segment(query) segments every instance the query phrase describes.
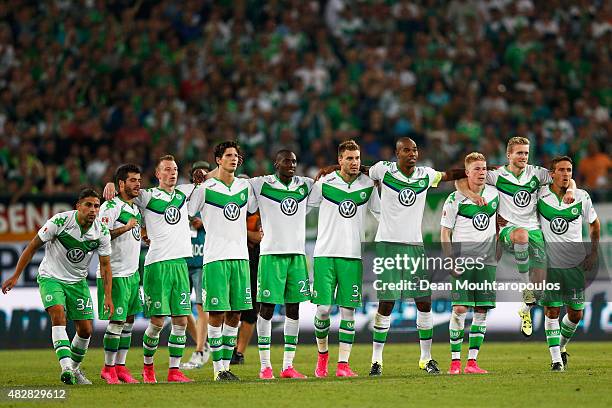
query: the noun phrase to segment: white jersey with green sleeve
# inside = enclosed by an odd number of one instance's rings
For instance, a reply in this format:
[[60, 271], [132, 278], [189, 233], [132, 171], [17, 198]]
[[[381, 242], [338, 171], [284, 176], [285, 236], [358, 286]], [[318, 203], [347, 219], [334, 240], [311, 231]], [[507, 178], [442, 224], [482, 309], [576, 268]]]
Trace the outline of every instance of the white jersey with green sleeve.
[[380, 161], [369, 169], [369, 174], [372, 179], [381, 182], [381, 217], [375, 239], [378, 242], [391, 242], [411, 244], [419, 244], [423, 243], [421, 228], [427, 192], [430, 187], [437, 187], [442, 177], [441, 173], [429, 167], [415, 167], [411, 175], [406, 175], [399, 169], [396, 162]]
[[139, 195], [134, 201], [141, 211], [146, 225], [147, 235], [151, 242], [145, 258], [145, 266], [158, 262], [188, 257], [192, 257], [192, 250], [190, 238], [189, 216], [196, 213], [189, 211], [191, 207], [187, 199], [194, 189], [193, 185], [188, 184], [178, 186], [170, 193], [157, 187], [141, 190]]
[[460, 244], [460, 253], [462, 257], [473, 256], [484, 257], [484, 263], [488, 265], [496, 265], [495, 251], [496, 233], [496, 216], [499, 203], [499, 194], [495, 187], [485, 185], [480, 195], [487, 201], [487, 206], [478, 206], [458, 191], [451, 193], [445, 201], [440, 225], [452, 230], [452, 244]]
[[[133, 227], [130, 231], [124, 233], [111, 241], [112, 254], [111, 257], [111, 268], [113, 277], [129, 277], [138, 271], [141, 245], [140, 228], [142, 224], [142, 218], [137, 207], [124, 201], [120, 197], [116, 197], [111, 200], [104, 202], [100, 208], [99, 219], [110, 231], [123, 227], [134, 217], [137, 221], [137, 225]], [[101, 277], [99, 264], [96, 273], [98, 278]]]
[[247, 242], [247, 213], [254, 213], [257, 209], [257, 201], [254, 196], [251, 185], [248, 180], [236, 177], [229, 187], [217, 178], [207, 179], [194, 193], [194, 197], [197, 194], [201, 203], [199, 210], [202, 215], [202, 219], [206, 235], [204, 246], [203, 264], [205, 265], [211, 262], [223, 260], [249, 260]]
[[311, 178], [294, 176], [288, 185], [284, 184], [276, 175], [269, 175], [249, 179], [259, 208], [264, 235], [260, 245], [260, 255], [279, 254], [305, 254], [305, 240], [307, 205], [307, 199], [314, 182]]
[[590, 224], [598, 218], [589, 195], [585, 190], [576, 189], [574, 202], [570, 204], [565, 204], [561, 197], [557, 196], [547, 185], [539, 189], [537, 208], [542, 230], [547, 246], [547, 252], [550, 268], [573, 268], [582, 262], [586, 255], [586, 250], [582, 235], [583, 220]]
[[38, 270], [39, 276], [52, 278], [67, 282], [78, 282], [87, 277], [89, 264], [93, 256], [94, 251], [97, 251], [99, 256], [111, 256], [110, 232], [97, 218], [88, 230], [84, 231], [77, 221], [78, 211], [73, 210], [56, 214], [45, 223], [38, 232], [38, 236], [45, 244], [45, 254]]
[[527, 165], [526, 167], [518, 177], [509, 171], [506, 166], [487, 172], [486, 183], [494, 186], [499, 190], [500, 199], [499, 214], [508, 222], [507, 226], [521, 227], [530, 230], [540, 229], [536, 210], [538, 189], [543, 185], [549, 184], [552, 180], [548, 170], [539, 166]]
[[319, 207], [317, 238], [314, 251], [314, 257], [336, 257], [361, 259], [361, 242], [365, 237], [364, 222], [368, 208], [378, 219], [380, 212], [380, 200], [371, 178], [361, 173], [351, 184], [344, 181], [337, 170], [321, 178], [314, 184], [308, 200], [308, 207]]

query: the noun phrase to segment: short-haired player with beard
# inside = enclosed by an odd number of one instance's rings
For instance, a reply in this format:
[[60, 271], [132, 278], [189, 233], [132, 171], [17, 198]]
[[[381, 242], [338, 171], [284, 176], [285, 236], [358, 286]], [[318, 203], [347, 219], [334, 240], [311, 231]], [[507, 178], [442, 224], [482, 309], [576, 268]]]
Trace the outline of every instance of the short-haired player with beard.
[[113, 302], [116, 308], [111, 316], [100, 307], [104, 288], [100, 270], [98, 267], [97, 277], [99, 312], [99, 319], [109, 321], [104, 337], [104, 366], [101, 372], [101, 376], [108, 384], [131, 383], [139, 383], [131, 374], [125, 365], [127, 353], [131, 344], [131, 334], [135, 315], [142, 311], [140, 295], [140, 276], [138, 272], [141, 242], [140, 230], [142, 223], [142, 218], [139, 210], [134, 203], [134, 199], [139, 196], [141, 181], [141, 172], [138, 166], [131, 164], [126, 164], [116, 168], [115, 181], [119, 194], [111, 200], [107, 200], [101, 207], [99, 217], [101, 221], [110, 231], [112, 252], [111, 257], [111, 264], [113, 279], [112, 290]]
[[[537, 211], [546, 243], [549, 262], [546, 279], [547, 283], [558, 284], [560, 290], [546, 290], [540, 303], [544, 307], [545, 317], [545, 332], [552, 360], [551, 371], [564, 371], [567, 366], [567, 354], [566, 347], [583, 316], [584, 303], [585, 271], [591, 270], [597, 264], [599, 237], [600, 239], [600, 223], [588, 193], [580, 188], [575, 191], [575, 201], [567, 205], [562, 199], [570, 185], [573, 168], [572, 158], [564, 156], [553, 159], [550, 169], [552, 183], [541, 188], [538, 193]], [[582, 235], [582, 227], [584, 220], [589, 224], [590, 253], [586, 252]], [[559, 320], [560, 309], [565, 304], [567, 312], [560, 324]]]
[[361, 159], [359, 145], [350, 139], [340, 144], [338, 151], [339, 170], [321, 177], [314, 185], [308, 200], [308, 206], [319, 207], [317, 240], [314, 251], [314, 277], [312, 302], [318, 305], [315, 317], [315, 332], [319, 354], [315, 373], [316, 377], [326, 377], [328, 373], [328, 337], [330, 322], [329, 315], [333, 304], [340, 306], [341, 321], [339, 331], [339, 355], [336, 376], [343, 377], [353, 377], [357, 375], [349, 366], [349, 358], [355, 335], [355, 308], [362, 306], [362, 282], [363, 268], [361, 256], [361, 246], [367, 209], [371, 211], [377, 218], [380, 211], [380, 201], [372, 179], [360, 172]]

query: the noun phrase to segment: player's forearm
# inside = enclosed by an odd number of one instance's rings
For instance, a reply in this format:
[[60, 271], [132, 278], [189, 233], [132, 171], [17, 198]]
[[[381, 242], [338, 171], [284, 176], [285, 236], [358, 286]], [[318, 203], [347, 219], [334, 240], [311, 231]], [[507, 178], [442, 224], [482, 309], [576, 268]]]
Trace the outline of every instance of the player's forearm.
[[464, 177], [457, 180], [455, 180], [455, 188], [466, 197], [471, 198], [474, 194], [469, 188], [467, 178]]
[[451, 230], [445, 227], [442, 227], [440, 236], [441, 244], [444, 256], [448, 257], [452, 254], [451, 237]]
[[131, 229], [131, 228], [126, 225], [125, 226], [117, 228], [113, 230], [110, 230], [111, 240], [113, 240]]
[[450, 169], [444, 171], [444, 174], [442, 178], [442, 181], [449, 181], [458, 180], [466, 177], [465, 169]]
[[600, 222], [597, 218], [594, 222], [589, 225], [589, 232], [591, 243], [591, 254], [596, 254], [598, 251], [598, 246], [600, 238]]
[[103, 280], [103, 285], [104, 289], [105, 297], [111, 298], [112, 294], [112, 272], [109, 257], [101, 257], [100, 260], [101, 275]]

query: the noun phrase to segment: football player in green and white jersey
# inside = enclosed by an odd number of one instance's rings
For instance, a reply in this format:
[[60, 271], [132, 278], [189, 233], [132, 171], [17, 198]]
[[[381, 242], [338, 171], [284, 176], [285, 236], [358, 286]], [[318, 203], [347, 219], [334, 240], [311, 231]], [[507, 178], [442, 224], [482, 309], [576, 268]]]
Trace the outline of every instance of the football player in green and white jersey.
[[472, 290], [459, 287], [461, 283], [476, 284], [488, 282], [492, 285], [495, 280], [496, 264], [496, 219], [499, 197], [496, 188], [485, 184], [487, 171], [486, 158], [480, 153], [474, 152], [467, 155], [465, 159], [465, 170], [470, 190], [486, 199], [487, 205], [482, 207], [473, 203], [459, 191], [452, 192], [445, 202], [441, 222], [441, 241], [445, 257], [458, 256], [464, 259], [480, 259], [480, 263], [472, 266], [462, 266], [463, 270], [456, 274], [451, 271], [453, 288], [451, 293], [452, 303], [452, 312], [449, 324], [451, 355], [451, 364], [448, 374], [461, 374], [461, 349], [464, 337], [465, 320], [468, 308], [472, 307], [474, 311], [469, 337], [469, 354], [464, 373], [471, 374], [482, 374], [488, 372], [479, 367], [476, 360], [485, 335], [487, 310], [495, 307], [495, 290]]
[[[499, 223], [504, 224], [499, 231], [499, 239], [506, 250], [513, 252], [519, 273], [530, 273], [530, 281], [535, 282], [541, 282], [544, 278], [546, 266], [546, 258], [544, 240], [536, 212], [537, 191], [543, 185], [549, 184], [552, 180], [547, 169], [541, 167], [528, 164], [529, 152], [529, 139], [522, 137], [513, 137], [508, 141], [507, 148], [508, 165], [487, 172], [487, 183], [496, 187], [500, 194]], [[519, 310], [519, 315], [521, 319], [521, 333], [527, 337], [532, 335], [532, 325], [530, 311], [537, 301], [532, 290], [524, 290], [523, 295], [524, 303]], [[466, 180], [459, 180], [456, 184], [458, 190], [480, 206], [486, 202], [483, 198], [469, 191]], [[575, 182], [570, 179], [570, 184], [564, 197], [564, 202], [572, 203], [575, 189]]]
[[[418, 158], [418, 149], [416, 144], [411, 138], [400, 138], [396, 143], [397, 162], [378, 162], [368, 170], [370, 177], [381, 184], [381, 217], [375, 239], [377, 258], [394, 258], [398, 255], [425, 259], [421, 229], [427, 191], [432, 187], [436, 187], [440, 181], [451, 181], [465, 176], [464, 170], [454, 170], [439, 172], [431, 168], [416, 166]], [[419, 363], [420, 368], [431, 374], [439, 374], [437, 363], [431, 356], [431, 348], [433, 332], [433, 318], [431, 310], [431, 290], [419, 290], [418, 281], [429, 281], [429, 274], [424, 266], [411, 270], [393, 268], [385, 270], [378, 276], [384, 288], [376, 291], [379, 302], [378, 310], [374, 321], [372, 362], [370, 376], [382, 375], [383, 351], [390, 325], [392, 311], [396, 300], [414, 298], [417, 309], [416, 323], [419, 335], [421, 353]], [[389, 290], [386, 285], [399, 283], [409, 280], [418, 286], [412, 290]]]
[[350, 140], [340, 144], [338, 151], [340, 170], [323, 176], [314, 185], [308, 201], [308, 206], [319, 207], [317, 240], [314, 251], [314, 277], [312, 302], [318, 305], [315, 320], [315, 332], [319, 352], [315, 376], [326, 377], [328, 373], [328, 337], [330, 322], [329, 315], [332, 305], [336, 304], [340, 307], [341, 319], [339, 331], [339, 355], [336, 376], [343, 377], [352, 377], [357, 375], [349, 367], [349, 358], [355, 335], [354, 309], [361, 306], [363, 269], [361, 257], [361, 243], [364, 233], [364, 222], [368, 208], [377, 218], [380, 212], [380, 201], [372, 179], [360, 172], [360, 148], [354, 141]]
[[201, 203], [197, 209], [202, 215], [202, 219], [207, 236], [204, 246], [203, 266], [203, 309], [209, 312], [208, 336], [213, 362], [214, 379], [218, 381], [239, 380], [230, 370], [230, 363], [236, 342], [241, 311], [252, 308], [252, 300], [247, 242], [247, 212], [252, 213], [257, 210], [257, 203], [248, 180], [235, 177], [235, 171], [240, 160], [240, 148], [235, 142], [222, 142], [215, 147], [214, 154], [218, 168], [207, 175], [208, 179], [192, 193]]
[[[134, 203], [140, 210], [145, 222], [150, 245], [145, 258], [143, 281], [144, 304], [145, 314], [151, 319], [143, 337], [144, 358], [143, 383], [157, 383], [153, 362], [166, 316], [171, 316], [172, 324], [168, 345], [170, 355], [168, 377], [168, 382], [192, 382], [179, 369], [186, 341], [186, 334], [187, 317], [191, 312], [189, 276], [185, 258], [192, 256], [189, 225], [189, 217], [195, 215], [201, 204], [199, 195], [193, 195], [195, 187], [191, 185], [176, 186], [178, 175], [178, 167], [172, 155], [165, 155], [158, 159], [155, 169], [156, 178], [160, 181], [158, 187], [140, 190], [138, 197], [134, 198]], [[113, 183], [108, 183], [104, 191], [104, 196], [108, 199], [115, 197]]]
[[[566, 205], [562, 200], [572, 176], [572, 159], [566, 156], [553, 158], [551, 165], [552, 184], [543, 187], [539, 190], [537, 206], [541, 226], [547, 245], [547, 254], [549, 260], [546, 283], [558, 284], [560, 289], [546, 290], [540, 304], [544, 306], [545, 314], [545, 332], [552, 359], [551, 371], [564, 371], [567, 365], [567, 357], [566, 346], [573, 335], [583, 315], [584, 304], [585, 270], [591, 270], [597, 263], [600, 223], [587, 191], [577, 189], [575, 193], [575, 202]], [[588, 223], [591, 246], [589, 254], [583, 244], [582, 231], [583, 220]], [[560, 324], [559, 320], [560, 307], [566, 305], [567, 312]]]
[[115, 178], [119, 193], [116, 197], [103, 203], [101, 207], [99, 217], [101, 221], [110, 231], [112, 252], [111, 259], [111, 266], [113, 277], [112, 293], [115, 310], [112, 316], [101, 309], [104, 287], [99, 268], [97, 272], [98, 301], [99, 305], [98, 311], [100, 320], [110, 320], [104, 336], [104, 366], [101, 372], [101, 376], [108, 384], [131, 383], [139, 383], [131, 374], [125, 364], [127, 353], [131, 344], [131, 335], [135, 315], [143, 310], [140, 295], [140, 275], [138, 271], [141, 245], [140, 227], [142, 223], [140, 212], [133, 201], [139, 195], [141, 179], [140, 168], [133, 164], [125, 164], [116, 169]]
[[260, 245], [260, 258], [258, 270], [258, 286], [257, 301], [261, 304], [257, 324], [259, 349], [261, 365], [260, 379], [274, 379], [270, 357], [271, 322], [276, 304], [284, 304], [286, 313], [284, 328], [285, 347], [282, 370], [280, 374], [281, 378], [306, 378], [293, 367], [299, 332], [299, 303], [310, 299], [310, 285], [305, 254], [305, 239], [307, 204], [308, 197], [314, 183], [312, 179], [295, 175], [297, 160], [296, 154], [288, 150], [280, 150], [276, 155], [275, 164], [276, 174], [249, 179], [258, 203], [264, 235]]
[[[104, 286], [102, 309], [107, 313], [114, 314], [114, 308], [111, 294], [112, 278], [110, 257], [111, 253], [111, 238], [108, 229], [97, 218], [100, 206], [100, 196], [95, 190], [88, 188], [81, 190], [75, 210], [58, 213], [46, 222], [20, 256], [14, 274], [1, 285], [4, 295], [14, 287], [23, 271], [39, 248], [45, 244], [45, 255], [38, 269], [38, 281], [42, 302], [51, 319], [53, 345], [62, 370], [60, 379], [67, 384], [91, 384], [80, 369], [80, 365], [87, 351], [92, 331], [93, 307], [90, 291], [86, 279], [94, 251], [98, 252]], [[74, 321], [76, 328], [76, 334], [70, 343], [66, 330], [66, 319]]]

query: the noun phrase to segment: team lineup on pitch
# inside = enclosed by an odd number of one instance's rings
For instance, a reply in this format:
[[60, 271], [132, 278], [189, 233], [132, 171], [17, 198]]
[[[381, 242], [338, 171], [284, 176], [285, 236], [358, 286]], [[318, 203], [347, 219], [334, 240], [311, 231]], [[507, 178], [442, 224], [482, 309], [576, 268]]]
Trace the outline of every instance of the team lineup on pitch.
[[[530, 143], [527, 138], [512, 137], [507, 144], [508, 165], [490, 168], [483, 154], [474, 151], [465, 157], [465, 169], [440, 171], [417, 165], [418, 147], [411, 138], [400, 138], [396, 144], [396, 162], [381, 161], [368, 168], [361, 165], [360, 148], [352, 139], [339, 144], [337, 165], [322, 168], [316, 180], [296, 175], [297, 156], [291, 150], [280, 150], [275, 157], [275, 174], [247, 179], [235, 174], [243, 159], [237, 142], [222, 142], [214, 148], [215, 168], [201, 161], [193, 164], [190, 183], [178, 185], [178, 166], [171, 154], [160, 157], [156, 167], [157, 187], [141, 189], [141, 169], [135, 164], [122, 165], [104, 191], [105, 203], [97, 191], [86, 187], [80, 192], [76, 210], [58, 213], [47, 221], [23, 252], [13, 275], [1, 284], [4, 295], [14, 287], [38, 248], [45, 247], [45, 256], [39, 268], [38, 279], [41, 300], [52, 321], [51, 339], [60, 367], [60, 380], [66, 384], [92, 384], [81, 369], [93, 330], [94, 308], [85, 276], [96, 251], [100, 262], [97, 273], [97, 319], [109, 320], [103, 339], [104, 355], [99, 376], [108, 384], [139, 383], [126, 365], [135, 316], [142, 312], [150, 320], [143, 336], [142, 383], [157, 383], [155, 359], [166, 317], [171, 317], [167, 382], [193, 382], [183, 370], [201, 367], [210, 354], [214, 381], [239, 381], [229, 366], [239, 347], [239, 329], [256, 326], [260, 371], [252, 376], [267, 381], [275, 378], [271, 357], [272, 319], [276, 305], [285, 305], [283, 365], [279, 377], [303, 380], [306, 369], [318, 378], [329, 377], [330, 314], [333, 306], [339, 307], [338, 352], [335, 377], [357, 377], [349, 362], [355, 337], [355, 309], [362, 306], [364, 264], [362, 246], [368, 212], [377, 220], [373, 283], [379, 304], [373, 323], [369, 377], [383, 376], [383, 356], [395, 302], [411, 299], [416, 303], [416, 329], [419, 340], [418, 367], [427, 375], [438, 375], [443, 370], [432, 355], [433, 328], [432, 291], [451, 291], [452, 312], [449, 324], [450, 364], [447, 374], [487, 374], [477, 360], [487, 329], [488, 311], [496, 307], [496, 291], [520, 291], [523, 301], [519, 311], [523, 336], [532, 336], [531, 309], [537, 305], [544, 306], [544, 325], [552, 372], [562, 372], [569, 368], [567, 346], [584, 314], [585, 272], [597, 267], [600, 224], [587, 191], [578, 189], [572, 177], [572, 158], [564, 156], [553, 159], [549, 170], [528, 164]], [[443, 257], [426, 257], [421, 230], [427, 191], [442, 182], [455, 182], [456, 189], [445, 201], [439, 228]], [[316, 367], [295, 367], [294, 361], [299, 341], [299, 306], [307, 300], [316, 305], [314, 328], [317, 351]], [[306, 214], [318, 208], [318, 224], [311, 280], [306, 259]], [[517, 282], [496, 281], [497, 265], [503, 251], [511, 255], [516, 269]], [[591, 245], [568, 251], [552, 244], [581, 243], [583, 222], [587, 224]], [[196, 352], [188, 363], [182, 362], [188, 333], [196, 343]], [[444, 270], [450, 282], [434, 282], [431, 275], [434, 268]], [[143, 242], [148, 248], [141, 277], [137, 266]], [[75, 322], [76, 332], [71, 341], [66, 331], [67, 320]], [[466, 360], [461, 354], [466, 330], [470, 344]], [[192, 315], [191, 290], [196, 292], [197, 322]], [[466, 328], [466, 317], [471, 309], [471, 325]]]

